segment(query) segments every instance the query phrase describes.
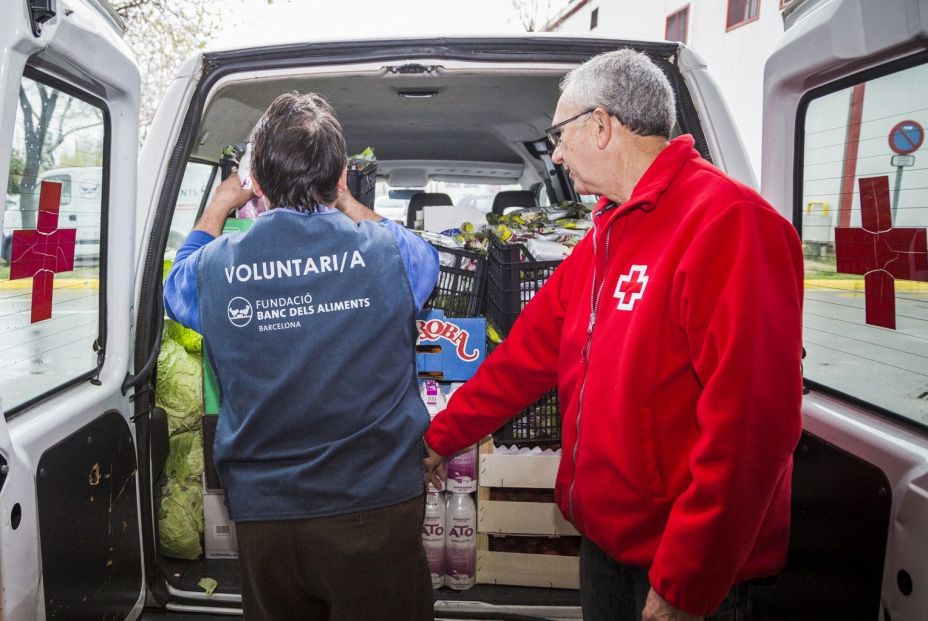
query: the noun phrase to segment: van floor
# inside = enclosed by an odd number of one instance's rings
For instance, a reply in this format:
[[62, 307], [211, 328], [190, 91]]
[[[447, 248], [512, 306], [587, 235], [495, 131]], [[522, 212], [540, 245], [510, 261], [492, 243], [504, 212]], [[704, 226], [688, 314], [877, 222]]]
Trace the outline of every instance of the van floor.
[[[579, 591], [568, 589], [559, 589], [479, 584], [465, 591], [456, 591], [444, 587], [433, 592], [436, 600], [463, 601], [477, 601], [494, 605], [571, 606], [580, 606], [580, 598]], [[203, 559], [192, 561], [179, 560], [161, 557], [161, 568], [173, 587], [181, 591], [196, 592], [203, 591], [197, 584], [204, 577], [215, 579], [218, 583], [215, 593], [241, 594], [241, 584], [238, 560], [226, 559]]]

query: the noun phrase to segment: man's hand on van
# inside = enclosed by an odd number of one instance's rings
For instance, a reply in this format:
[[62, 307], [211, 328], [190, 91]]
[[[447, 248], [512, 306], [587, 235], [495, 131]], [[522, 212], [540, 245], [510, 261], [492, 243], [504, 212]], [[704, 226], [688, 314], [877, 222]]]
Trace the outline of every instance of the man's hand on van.
[[198, 220], [193, 230], [200, 230], [208, 233], [214, 237], [218, 237], [221, 233], [226, 219], [233, 211], [244, 206], [253, 195], [252, 189], [243, 189], [238, 174], [232, 174], [219, 185], [214, 196]]
[[425, 484], [431, 482], [438, 491], [444, 488], [442, 482], [445, 477], [444, 457], [435, 452], [427, 443], [424, 443], [428, 455], [423, 459], [423, 468], [425, 476]]

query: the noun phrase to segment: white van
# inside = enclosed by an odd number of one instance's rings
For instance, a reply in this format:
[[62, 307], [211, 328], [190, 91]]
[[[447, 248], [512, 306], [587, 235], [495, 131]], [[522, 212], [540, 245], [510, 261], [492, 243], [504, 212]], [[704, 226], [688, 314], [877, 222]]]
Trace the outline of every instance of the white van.
[[[273, 97], [286, 90], [319, 91], [333, 102], [347, 133], [350, 153], [374, 145], [387, 188], [422, 187], [436, 180], [476, 186], [518, 186], [552, 202], [576, 197], [567, 177], [552, 163], [543, 132], [555, 108], [558, 81], [568, 69], [605, 50], [628, 46], [648, 53], [667, 74], [679, 98], [676, 133], [691, 133], [701, 154], [736, 178], [755, 185], [753, 172], [724, 102], [699, 55], [681, 44], [554, 36], [444, 38], [282, 44], [205, 52], [187, 61], [168, 91], [138, 158], [139, 72], [121, 36], [121, 23], [105, 0], [69, 0], [65, 2], [10, 2], [0, 26], [0, 179], [7, 179], [30, 132], [19, 113], [19, 94], [56, 93], [58, 105], [47, 113], [53, 125], [80, 127], [81, 148], [103, 162], [94, 208], [100, 233], [100, 265], [79, 274], [56, 272], [49, 316], [35, 320], [27, 279], [12, 281], [0, 270], [0, 607], [4, 619], [134, 618], [155, 611], [241, 615], [237, 562], [226, 559], [175, 560], [158, 554], [157, 485], [168, 449], [167, 422], [153, 395], [162, 323], [162, 266], [196, 216], [216, 184], [219, 157], [225, 145], [240, 143]], [[926, 127], [928, 0], [794, 0], [785, 5], [786, 33], [766, 66], [762, 193], [805, 235], [807, 221], [835, 230], [808, 234], [805, 305], [805, 431], [795, 456], [791, 546], [788, 566], [768, 595], [772, 619], [922, 621], [928, 617], [928, 281], [926, 149], [918, 129]], [[440, 596], [435, 608], [440, 618], [581, 618], [576, 591], [480, 585], [457, 596]], [[813, 204], [829, 204], [828, 218], [811, 219]], [[218, 580], [212, 595], [197, 585], [201, 577]]]

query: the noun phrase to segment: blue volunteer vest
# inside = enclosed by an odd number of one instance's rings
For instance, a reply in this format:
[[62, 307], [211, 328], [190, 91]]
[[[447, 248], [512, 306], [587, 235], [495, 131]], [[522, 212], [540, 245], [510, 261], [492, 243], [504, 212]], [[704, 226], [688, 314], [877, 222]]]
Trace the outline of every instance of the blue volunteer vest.
[[214, 446], [214, 457], [233, 521], [294, 519], [334, 515], [392, 505], [422, 494], [422, 438], [430, 419], [418, 394], [415, 361], [415, 306], [410, 284], [395, 240], [388, 229], [370, 220], [357, 225], [338, 212], [311, 215], [276, 209], [258, 219], [247, 233], [222, 236], [204, 247], [198, 264], [197, 281], [202, 330], [220, 387], [222, 399]]

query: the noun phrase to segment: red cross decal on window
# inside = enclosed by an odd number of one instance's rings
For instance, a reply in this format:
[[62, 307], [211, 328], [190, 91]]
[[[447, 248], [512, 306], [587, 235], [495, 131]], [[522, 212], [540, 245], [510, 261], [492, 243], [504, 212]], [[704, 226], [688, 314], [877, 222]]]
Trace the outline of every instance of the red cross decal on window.
[[32, 289], [31, 324], [50, 318], [52, 313], [54, 274], [73, 270], [74, 264], [76, 229], [58, 229], [58, 223], [62, 186], [60, 182], [43, 181], [41, 187], [37, 228], [33, 230], [13, 230], [9, 280], [33, 278]]
[[637, 300], [642, 299], [649, 277], [646, 275], [647, 265], [633, 265], [628, 273], [619, 277], [614, 295], [619, 301], [617, 307], [618, 310], [632, 310]]
[[888, 176], [859, 179], [861, 211], [861, 228], [835, 228], [836, 260], [836, 271], [840, 273], [865, 275], [865, 302], [866, 324], [896, 329], [895, 296], [894, 280], [928, 281], [928, 247], [925, 228], [893, 228], [891, 218]]

